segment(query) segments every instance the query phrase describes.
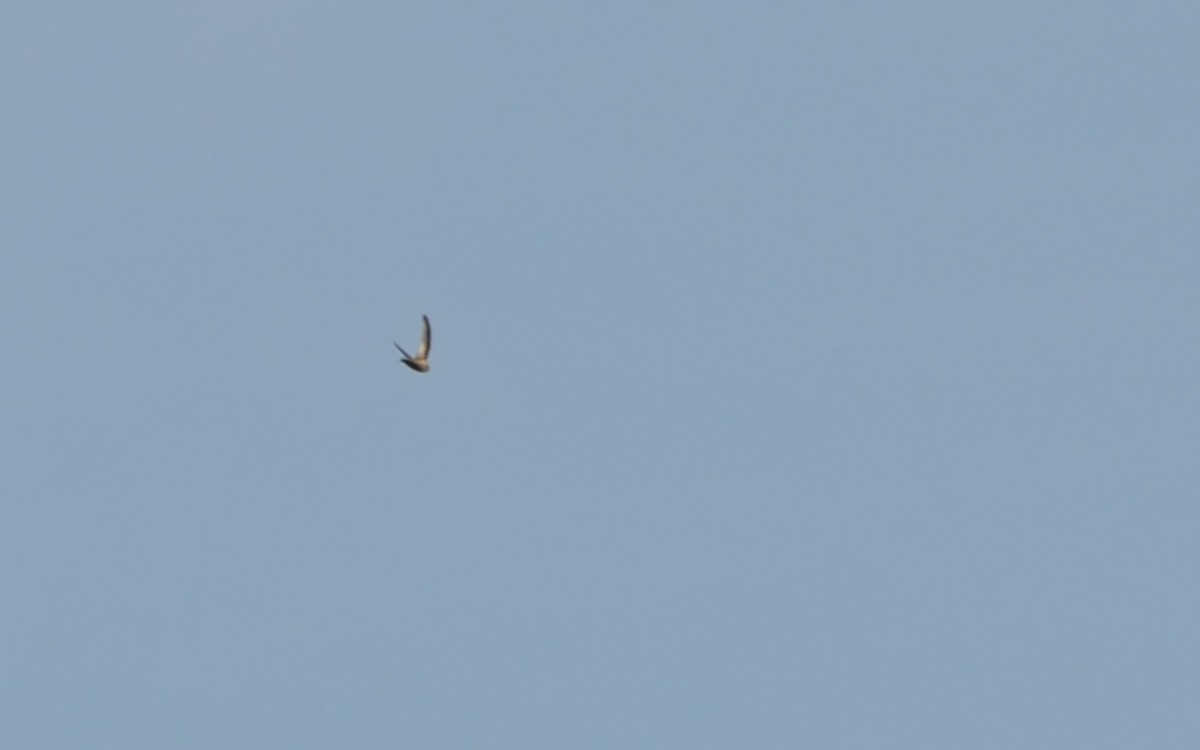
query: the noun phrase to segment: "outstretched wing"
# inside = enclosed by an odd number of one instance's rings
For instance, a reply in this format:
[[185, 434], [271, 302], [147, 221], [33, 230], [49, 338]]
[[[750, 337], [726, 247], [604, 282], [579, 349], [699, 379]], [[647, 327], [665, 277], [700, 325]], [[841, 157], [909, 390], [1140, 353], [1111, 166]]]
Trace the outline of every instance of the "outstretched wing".
[[401, 353], [406, 359], [411, 359], [410, 355], [400, 346], [397, 342], [393, 341], [394, 345]]
[[431, 329], [428, 317], [424, 315], [422, 317], [424, 326], [423, 331], [423, 336], [418, 351], [418, 358], [423, 359], [427, 357], [429, 353], [431, 345]]

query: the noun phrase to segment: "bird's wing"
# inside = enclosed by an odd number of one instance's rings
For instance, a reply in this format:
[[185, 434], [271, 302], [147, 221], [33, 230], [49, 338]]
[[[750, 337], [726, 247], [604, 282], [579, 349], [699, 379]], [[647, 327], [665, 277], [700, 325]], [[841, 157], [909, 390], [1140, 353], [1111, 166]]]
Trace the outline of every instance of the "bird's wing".
[[428, 356], [431, 345], [431, 330], [429, 320], [427, 316], [422, 316], [424, 327], [422, 340], [418, 350], [418, 358], [424, 358]]
[[394, 345], [402, 354], [406, 359], [411, 359], [410, 355], [397, 343], [394, 341]]

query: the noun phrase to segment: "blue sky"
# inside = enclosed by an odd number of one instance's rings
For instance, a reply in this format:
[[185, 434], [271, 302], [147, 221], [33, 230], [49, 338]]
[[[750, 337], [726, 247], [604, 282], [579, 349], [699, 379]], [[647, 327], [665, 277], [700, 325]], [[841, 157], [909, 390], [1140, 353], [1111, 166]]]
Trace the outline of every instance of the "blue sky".
[[[225, 3], [13, 3], [1, 13], [0, 320], [4, 409], [0, 427], [0, 734], [9, 748], [1196, 747], [1200, 737], [1200, 426], [1196, 332], [1200, 324], [1200, 11], [1194, 3], [518, 3]], [[415, 347], [422, 313], [433, 320], [432, 372], [422, 377], [399, 365], [391, 341]]]

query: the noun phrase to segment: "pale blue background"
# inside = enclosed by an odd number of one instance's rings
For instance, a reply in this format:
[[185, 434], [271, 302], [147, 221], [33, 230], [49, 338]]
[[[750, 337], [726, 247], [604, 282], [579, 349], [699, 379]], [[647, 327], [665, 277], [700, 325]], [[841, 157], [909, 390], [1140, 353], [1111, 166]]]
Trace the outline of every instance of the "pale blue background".
[[[1200, 5], [1194, 2], [637, 3], [223, 2], [8, 2], [0, 15], [0, 309], [3, 412], [0, 422], [0, 744], [13, 748], [1200, 748]], [[422, 312], [434, 320], [433, 372], [422, 377], [399, 365], [390, 339], [415, 347]]]

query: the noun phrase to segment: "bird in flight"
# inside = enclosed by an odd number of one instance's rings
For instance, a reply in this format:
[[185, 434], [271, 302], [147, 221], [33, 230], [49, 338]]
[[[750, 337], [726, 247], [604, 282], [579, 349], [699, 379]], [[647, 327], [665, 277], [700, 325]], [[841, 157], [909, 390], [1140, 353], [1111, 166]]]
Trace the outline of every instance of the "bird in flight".
[[415, 357], [409, 355], [395, 340], [393, 343], [403, 356], [402, 362], [415, 371], [423, 373], [429, 370], [428, 358], [431, 341], [431, 331], [428, 317], [423, 314], [423, 335]]

